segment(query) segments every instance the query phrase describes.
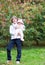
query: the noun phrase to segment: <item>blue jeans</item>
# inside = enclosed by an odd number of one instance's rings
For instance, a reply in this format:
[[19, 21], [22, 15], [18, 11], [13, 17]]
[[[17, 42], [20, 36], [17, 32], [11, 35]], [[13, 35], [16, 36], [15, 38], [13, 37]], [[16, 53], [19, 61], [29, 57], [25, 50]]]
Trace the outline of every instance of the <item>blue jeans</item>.
[[19, 39], [12, 39], [8, 45], [7, 48], [7, 59], [10, 60], [11, 60], [11, 50], [13, 47], [15, 43], [17, 47], [17, 56], [16, 61], [20, 61], [21, 55], [21, 47], [22, 41]]

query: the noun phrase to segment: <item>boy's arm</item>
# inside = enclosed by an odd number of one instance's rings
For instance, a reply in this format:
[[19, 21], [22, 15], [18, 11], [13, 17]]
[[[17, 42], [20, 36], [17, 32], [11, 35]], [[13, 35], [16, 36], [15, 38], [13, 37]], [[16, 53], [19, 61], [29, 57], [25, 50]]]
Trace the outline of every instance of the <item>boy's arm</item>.
[[15, 35], [15, 31], [12, 26], [10, 26], [9, 31], [9, 32], [11, 35]]
[[19, 27], [16, 23], [14, 27], [16, 28], [14, 29], [19, 29]]

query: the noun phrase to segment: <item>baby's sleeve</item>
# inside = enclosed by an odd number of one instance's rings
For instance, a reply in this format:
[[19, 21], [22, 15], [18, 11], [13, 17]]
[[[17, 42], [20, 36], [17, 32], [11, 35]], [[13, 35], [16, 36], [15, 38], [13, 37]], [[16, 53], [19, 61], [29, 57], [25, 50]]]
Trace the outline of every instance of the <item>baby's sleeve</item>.
[[23, 31], [25, 31], [25, 25], [23, 25], [22, 28]]

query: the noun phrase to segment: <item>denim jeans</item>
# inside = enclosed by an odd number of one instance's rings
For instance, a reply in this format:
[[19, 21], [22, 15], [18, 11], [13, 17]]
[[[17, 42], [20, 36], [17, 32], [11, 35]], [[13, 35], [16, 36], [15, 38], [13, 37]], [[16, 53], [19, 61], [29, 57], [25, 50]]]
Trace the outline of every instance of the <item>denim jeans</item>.
[[16, 61], [20, 61], [21, 55], [21, 47], [22, 41], [19, 39], [12, 39], [8, 45], [7, 48], [7, 60], [11, 60], [11, 50], [13, 47], [15, 43], [17, 47], [17, 54]]

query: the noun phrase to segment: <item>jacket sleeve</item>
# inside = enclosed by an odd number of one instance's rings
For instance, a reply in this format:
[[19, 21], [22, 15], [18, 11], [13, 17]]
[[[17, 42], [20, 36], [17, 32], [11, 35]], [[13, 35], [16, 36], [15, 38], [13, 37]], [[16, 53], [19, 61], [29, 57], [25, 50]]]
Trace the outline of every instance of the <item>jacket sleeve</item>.
[[11, 27], [10, 25], [9, 31], [10, 35], [15, 35], [15, 30], [12, 25]]

